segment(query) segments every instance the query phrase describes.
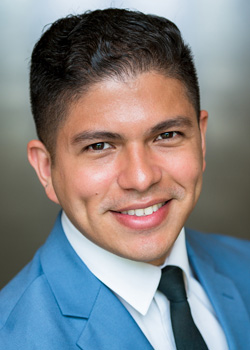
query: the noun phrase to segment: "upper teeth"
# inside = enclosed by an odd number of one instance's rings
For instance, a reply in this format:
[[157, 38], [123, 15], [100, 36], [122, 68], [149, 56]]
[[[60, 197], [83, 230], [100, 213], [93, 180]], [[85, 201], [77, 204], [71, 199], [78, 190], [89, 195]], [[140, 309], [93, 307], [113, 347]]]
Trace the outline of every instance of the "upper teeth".
[[155, 212], [162, 207], [165, 203], [165, 202], [157, 204], [156, 204], [143, 209], [137, 209], [133, 210], [133, 209], [126, 211], [125, 211], [120, 212], [123, 214], [139, 216], [145, 216], [150, 215], [154, 212]]

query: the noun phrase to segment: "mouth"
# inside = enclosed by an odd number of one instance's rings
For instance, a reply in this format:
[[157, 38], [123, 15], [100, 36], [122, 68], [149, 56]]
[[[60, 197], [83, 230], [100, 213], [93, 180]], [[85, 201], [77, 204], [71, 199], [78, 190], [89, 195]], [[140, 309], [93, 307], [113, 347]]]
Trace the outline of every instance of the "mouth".
[[141, 217], [143, 216], [147, 216], [152, 214], [155, 212], [156, 212], [163, 206], [168, 202], [166, 201], [167, 202], [163, 202], [155, 204], [151, 206], [145, 207], [147, 208], [132, 209], [119, 212], [122, 214], [133, 216]]
[[123, 208], [126, 210], [115, 211], [111, 212], [114, 216], [114, 217], [119, 223], [128, 228], [136, 231], [156, 229], [158, 227], [165, 221], [168, 215], [171, 205], [172, 200], [168, 200], [166, 201], [153, 204], [144, 208], [140, 208], [138, 204], [136, 208]]

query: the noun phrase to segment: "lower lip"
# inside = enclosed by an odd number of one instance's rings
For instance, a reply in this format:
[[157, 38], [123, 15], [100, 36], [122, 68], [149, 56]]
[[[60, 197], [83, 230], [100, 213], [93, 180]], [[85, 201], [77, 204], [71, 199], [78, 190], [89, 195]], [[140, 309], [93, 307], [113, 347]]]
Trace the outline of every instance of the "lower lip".
[[170, 208], [171, 200], [168, 202], [155, 212], [150, 215], [144, 216], [139, 216], [124, 214], [117, 212], [111, 212], [119, 222], [120, 223], [125, 226], [131, 229], [136, 230], [145, 230], [154, 228], [158, 226], [164, 221], [168, 214]]

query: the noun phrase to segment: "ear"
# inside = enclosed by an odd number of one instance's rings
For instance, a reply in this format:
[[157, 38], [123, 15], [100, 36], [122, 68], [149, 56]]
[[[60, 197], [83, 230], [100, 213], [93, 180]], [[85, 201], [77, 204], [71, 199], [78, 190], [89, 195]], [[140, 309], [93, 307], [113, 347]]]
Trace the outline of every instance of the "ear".
[[28, 143], [27, 148], [28, 159], [31, 165], [35, 170], [40, 181], [45, 190], [47, 197], [52, 201], [59, 204], [59, 202], [53, 187], [51, 172], [52, 165], [51, 162], [51, 158], [49, 153], [44, 145], [41, 141], [37, 140], [33, 140]]
[[208, 118], [208, 112], [204, 110], [201, 110], [200, 114], [199, 125], [201, 137], [202, 154], [203, 160], [203, 171], [205, 170], [206, 164], [205, 158], [206, 150], [206, 134]]

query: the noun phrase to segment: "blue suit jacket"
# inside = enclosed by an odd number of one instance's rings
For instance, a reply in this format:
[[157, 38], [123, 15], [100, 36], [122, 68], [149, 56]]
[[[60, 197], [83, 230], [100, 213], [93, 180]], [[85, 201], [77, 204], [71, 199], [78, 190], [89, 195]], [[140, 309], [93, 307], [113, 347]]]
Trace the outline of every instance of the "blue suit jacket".
[[[76, 254], [66, 239], [61, 226], [60, 218], [58, 218], [54, 228], [46, 243], [38, 251], [30, 263], [0, 292], [0, 350], [62, 350], [66, 349], [101, 350], [154, 350], [130, 315], [114, 294], [91, 273]], [[250, 242], [235, 239], [218, 235], [208, 235], [192, 231], [186, 230], [188, 253], [191, 265], [197, 277], [207, 292], [226, 335], [230, 350], [247, 350], [250, 345], [250, 286], [249, 259]]]

